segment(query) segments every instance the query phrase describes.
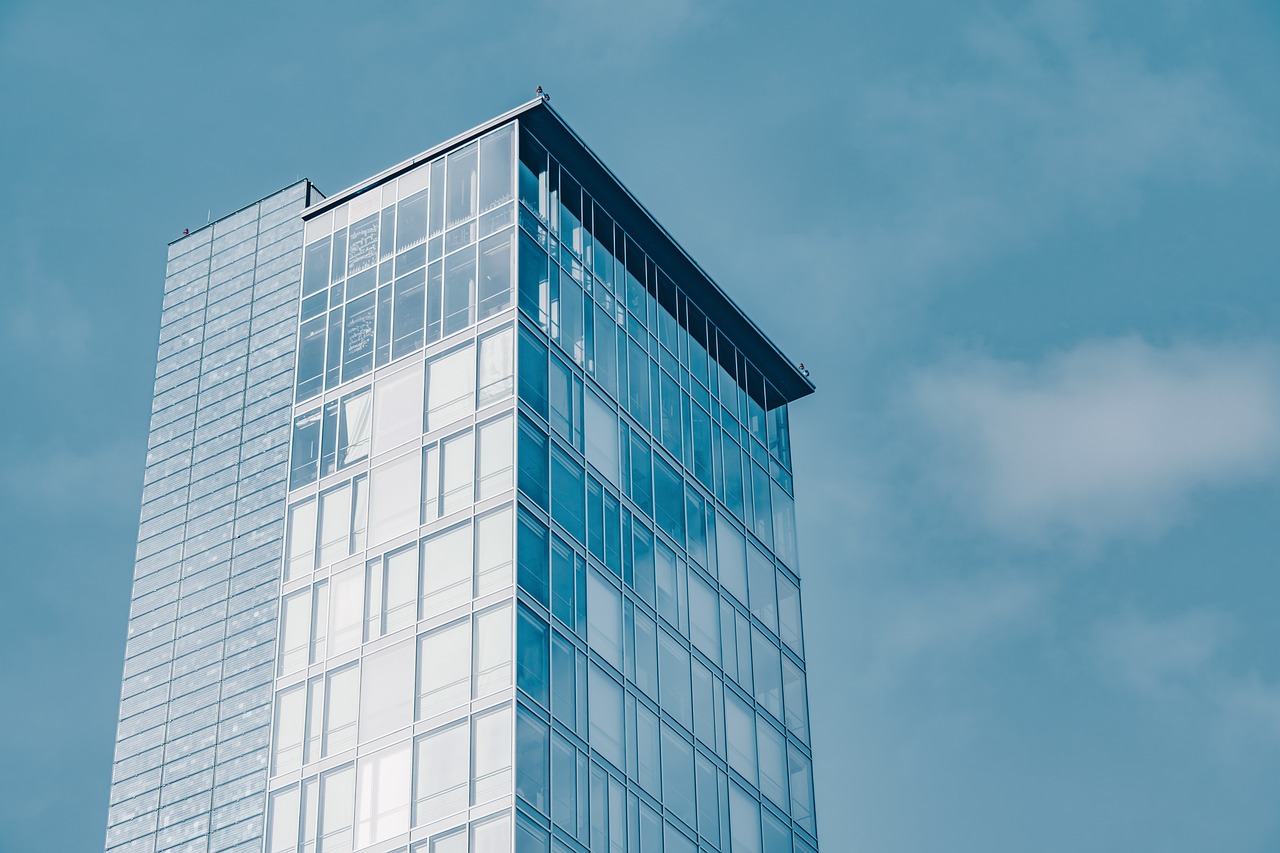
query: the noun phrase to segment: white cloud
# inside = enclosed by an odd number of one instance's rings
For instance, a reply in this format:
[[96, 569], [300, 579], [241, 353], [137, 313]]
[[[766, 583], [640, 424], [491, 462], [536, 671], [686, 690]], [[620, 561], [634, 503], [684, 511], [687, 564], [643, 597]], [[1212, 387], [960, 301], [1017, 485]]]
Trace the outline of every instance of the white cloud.
[[1186, 344], [1159, 349], [1135, 338], [1090, 342], [1035, 364], [1002, 361], [979, 355], [964, 355], [916, 375], [908, 393], [914, 414], [933, 434], [930, 472], [947, 491], [991, 529], [1017, 539], [1034, 541], [1061, 532], [1090, 541], [1131, 534], [1156, 535], [1175, 523], [1191, 496], [1203, 489], [1229, 487], [1270, 477], [1280, 453], [1280, 362], [1273, 346], [1205, 346]]
[[1280, 747], [1280, 685], [1234, 665], [1228, 649], [1240, 630], [1237, 619], [1216, 610], [1198, 609], [1163, 618], [1140, 612], [1127, 612], [1098, 622], [1089, 634], [1089, 648], [1101, 671], [1116, 685], [1152, 703], [1153, 714], [1179, 716], [1213, 739], [1220, 759], [1248, 758], [1259, 746]]
[[1231, 620], [1216, 611], [1196, 610], [1165, 620], [1157, 620], [1143, 614], [1128, 613], [1098, 624], [1092, 633], [1091, 642], [1095, 656], [1109, 674], [1126, 687], [1151, 695], [1164, 694], [1203, 674], [1228, 639], [1233, 627]]
[[868, 283], [923, 280], [954, 273], [956, 264], [974, 262], [1032, 240], [1072, 216], [1081, 214], [1102, 222], [1127, 217], [1142, 206], [1145, 191], [1154, 185], [1217, 184], [1241, 175], [1275, 171], [1275, 157], [1260, 140], [1256, 120], [1212, 71], [1192, 60], [1153, 62], [1136, 42], [1102, 37], [1079, 5], [1040, 2], [1007, 16], [986, 13], [963, 30], [956, 53], [939, 56], [931, 66], [892, 78], [868, 77], [855, 90], [846, 119], [852, 153], [892, 183], [853, 230], [861, 236], [848, 257], [857, 258]]
[[902, 587], [882, 596], [865, 614], [865, 631], [870, 677], [891, 680], [903, 676], [912, 667], [943, 661], [950, 665], [972, 658], [1002, 642], [1038, 631], [1047, 621], [1048, 590], [1043, 582], [1005, 574], [988, 574], [965, 580], [949, 580], [923, 588]]

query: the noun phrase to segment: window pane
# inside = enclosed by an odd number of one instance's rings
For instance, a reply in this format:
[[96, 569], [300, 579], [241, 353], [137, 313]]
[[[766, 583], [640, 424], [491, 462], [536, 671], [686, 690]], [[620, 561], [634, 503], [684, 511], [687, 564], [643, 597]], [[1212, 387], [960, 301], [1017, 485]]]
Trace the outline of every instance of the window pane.
[[375, 403], [373, 445], [373, 454], [379, 454], [420, 436], [422, 431], [423, 363], [418, 361], [412, 367], [387, 378], [377, 378], [374, 389]]
[[733, 853], [761, 853], [759, 817], [759, 804], [751, 795], [734, 783], [731, 787], [730, 798], [730, 815], [731, 841]]
[[747, 552], [750, 602], [752, 613], [764, 623], [767, 627], [776, 632], [778, 627], [777, 616], [777, 592], [775, 584], [775, 570], [771, 557], [752, 545]]
[[355, 774], [354, 767], [350, 765], [327, 773], [321, 777], [321, 791], [320, 836], [318, 840], [317, 853], [348, 853], [352, 848], [353, 836]]
[[443, 305], [443, 335], [447, 336], [466, 328], [474, 322], [474, 310], [476, 303], [476, 261], [474, 248], [467, 248], [445, 258]]
[[808, 743], [808, 719], [804, 672], [787, 657], [783, 656], [782, 660], [785, 719], [786, 726], [804, 742]]
[[756, 783], [756, 736], [755, 732], [756, 714], [734, 692], [726, 688], [725, 697], [726, 738], [728, 746], [728, 759], [731, 767], [752, 783]]
[[519, 419], [518, 473], [518, 483], [520, 490], [544, 510], [548, 508], [549, 494], [549, 471], [548, 436], [530, 420], [522, 415]]
[[349, 537], [351, 530], [351, 493], [349, 483], [320, 495], [320, 565], [324, 566], [346, 557], [351, 553]]
[[414, 824], [421, 825], [465, 810], [468, 805], [469, 763], [469, 722], [465, 720], [423, 736], [416, 743], [415, 793]]
[[471, 673], [471, 627], [468, 620], [464, 619], [430, 632], [420, 639], [418, 669], [418, 694], [417, 719], [424, 719], [466, 703], [471, 697], [470, 677]]
[[324, 750], [326, 756], [356, 746], [357, 713], [359, 704], [358, 681], [359, 677], [357, 667], [353, 664], [345, 668], [328, 674], [325, 692], [326, 696]]
[[757, 726], [759, 767], [760, 771], [760, 791], [783, 810], [788, 808], [787, 762], [785, 737], [781, 733], [763, 720], [757, 719]]
[[587, 392], [585, 402], [585, 454], [588, 462], [593, 465], [616, 487], [618, 483], [619, 465], [618, 432], [617, 417], [612, 408], [593, 392]]
[[659, 635], [659, 667], [661, 703], [664, 711], [668, 712], [688, 729], [692, 729], [692, 706], [690, 674], [690, 659], [688, 651], [666, 631], [661, 631]]
[[417, 606], [418, 554], [416, 544], [390, 555], [386, 558], [383, 591], [382, 633], [390, 633], [413, 624], [416, 620]]
[[445, 515], [470, 506], [473, 502], [473, 486], [475, 473], [474, 452], [474, 437], [470, 430], [443, 441], [441, 445], [442, 468], [441, 485], [441, 515]]
[[285, 674], [305, 666], [309, 656], [311, 613], [311, 590], [308, 588], [283, 599], [281, 611], [280, 646], [278, 664], [279, 674]]
[[477, 149], [475, 144], [471, 144], [449, 155], [446, 193], [447, 227], [450, 228], [476, 214], [477, 192]]
[[276, 708], [272, 741], [273, 746], [272, 767], [273, 776], [299, 769], [302, 764], [302, 749], [306, 709], [306, 695], [304, 685], [299, 685], [288, 690], [282, 691], [276, 695]]
[[720, 583], [743, 604], [747, 603], [746, 552], [744, 536], [724, 517], [717, 514], [716, 536], [717, 550], [717, 564]]
[[479, 426], [479, 449], [478, 500], [486, 500], [513, 487], [514, 453], [514, 419], [511, 414]]
[[472, 557], [472, 530], [469, 522], [432, 536], [423, 543], [423, 586], [422, 617], [426, 618], [467, 602], [471, 599]]
[[471, 805], [479, 805], [509, 793], [511, 789], [511, 773], [513, 756], [512, 741], [512, 718], [510, 705], [504, 705], [497, 709], [473, 717], [472, 752], [474, 759]]
[[337, 464], [340, 469], [369, 456], [370, 447], [372, 400], [372, 394], [366, 390], [346, 397], [341, 401], [341, 415], [337, 451], [338, 455]]
[[514, 385], [514, 365], [513, 361], [514, 331], [512, 327], [507, 327], [480, 338], [479, 347], [478, 407], [483, 407], [512, 395]]
[[514, 134], [512, 125], [508, 125], [480, 139], [480, 202], [479, 208], [482, 213], [513, 198], [512, 178], [514, 155]]
[[479, 244], [479, 263], [477, 319], [482, 320], [511, 306], [512, 264], [512, 245], [515, 234], [514, 229], [509, 229], [487, 238]]
[[415, 451], [374, 469], [371, 474], [371, 497], [369, 531], [371, 545], [376, 545], [417, 528], [420, 510], [421, 473], [419, 466], [419, 456]]
[[551, 461], [552, 492], [551, 497], [551, 512], [553, 519], [581, 543], [585, 543], [585, 511], [584, 470], [575, 460], [557, 446], [553, 445]]
[[689, 588], [690, 638], [695, 646], [713, 662], [719, 664], [720, 658], [719, 599], [714, 589], [704, 581], [698, 572], [691, 570], [688, 574]]
[[664, 724], [662, 728], [662, 802], [671, 812], [691, 826], [696, 822], [695, 806], [693, 752], [692, 745], [679, 735], [671, 727]]
[[512, 509], [508, 506], [479, 517], [476, 522], [476, 596], [480, 597], [508, 587], [512, 584]]
[[317, 511], [317, 504], [314, 499], [293, 505], [289, 510], [288, 535], [288, 564], [285, 580], [292, 580], [312, 570], [314, 566]]
[[816, 824], [814, 815], [811, 762], [795, 746], [788, 746], [790, 777], [791, 817], [811, 834], [816, 836]]
[[549, 648], [548, 625], [522, 604], [518, 609], [517, 648], [518, 662], [517, 683], [521, 690], [545, 707], [548, 703], [549, 674]]
[[361, 742], [368, 741], [410, 725], [413, 718], [414, 648], [411, 640], [407, 640], [365, 657], [362, 662], [363, 674], [361, 680], [359, 725]]
[[473, 412], [473, 404], [475, 388], [475, 356], [473, 347], [469, 345], [435, 358], [428, 364], [427, 391], [427, 431], [433, 431]]
[[410, 745], [407, 741], [360, 759], [358, 767], [356, 830], [356, 847], [362, 847], [379, 842], [408, 831], [409, 821], [411, 766]]
[[800, 592], [797, 586], [784, 575], [778, 574], [777, 587], [779, 611], [779, 634], [784, 643], [799, 654], [803, 654], [801, 627]]
[[270, 801], [267, 847], [268, 853], [293, 853], [297, 848], [300, 810], [299, 790], [296, 785], [285, 790], [273, 792]]
[[548, 752], [549, 732], [546, 724], [521, 705], [517, 711], [516, 793], [536, 809], [544, 813], [548, 810]]
[[358, 647], [362, 639], [364, 583], [364, 567], [353, 567], [333, 576], [331, 581], [330, 654], [337, 655]]
[[591, 746], [618, 768], [625, 767], [624, 759], [623, 696], [622, 687], [594, 664], [589, 667], [589, 685], [588, 689], [590, 738]]
[[587, 574], [588, 628], [589, 645], [618, 670], [622, 671], [623, 652], [622, 645], [622, 599], [621, 592], [596, 571], [591, 569]]
[[292, 437], [292, 459], [289, 486], [291, 490], [313, 482], [317, 479], [321, 437], [321, 413], [318, 409], [298, 416], [295, 420]]
[[780, 651], [774, 642], [756, 628], [752, 627], [752, 647], [753, 675], [756, 701], [765, 709], [779, 719], [783, 717], [783, 704], [780, 662]]
[[512, 672], [512, 636], [513, 620], [510, 603], [506, 603], [475, 615], [475, 698], [479, 699], [491, 693], [511, 686]]

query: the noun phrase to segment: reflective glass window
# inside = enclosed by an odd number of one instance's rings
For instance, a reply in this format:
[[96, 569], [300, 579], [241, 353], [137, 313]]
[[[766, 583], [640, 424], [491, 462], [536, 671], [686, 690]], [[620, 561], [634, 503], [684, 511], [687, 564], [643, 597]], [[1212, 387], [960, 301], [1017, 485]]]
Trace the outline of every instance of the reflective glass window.
[[419, 641], [417, 719], [431, 717], [467, 702], [471, 696], [471, 629], [469, 620], [464, 619], [436, 629], [422, 636]]

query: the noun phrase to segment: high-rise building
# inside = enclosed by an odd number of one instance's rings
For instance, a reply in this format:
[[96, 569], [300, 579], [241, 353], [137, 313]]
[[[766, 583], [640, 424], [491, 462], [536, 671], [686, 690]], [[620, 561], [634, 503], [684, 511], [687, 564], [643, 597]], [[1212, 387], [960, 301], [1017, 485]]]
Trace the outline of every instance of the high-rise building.
[[170, 244], [106, 846], [111, 853], [248, 852], [615, 853], [815, 853], [816, 837], [787, 406], [814, 388], [544, 102], [537, 99], [327, 199], [304, 180]]

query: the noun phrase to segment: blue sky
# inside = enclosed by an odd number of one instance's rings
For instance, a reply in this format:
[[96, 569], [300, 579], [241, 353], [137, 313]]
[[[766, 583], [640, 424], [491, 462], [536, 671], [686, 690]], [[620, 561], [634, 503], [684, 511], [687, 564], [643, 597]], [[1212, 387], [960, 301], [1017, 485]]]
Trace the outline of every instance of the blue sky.
[[1280, 239], [1280, 8], [1268, 3], [855, 2], [798, 4], [678, 0], [444, 4], [400, 2], [44, 4], [11, 0], [0, 7], [0, 146], [6, 164], [0, 222], [0, 533], [7, 544], [0, 579], [0, 850], [94, 850], [102, 843], [167, 240], [304, 176], [331, 193], [548, 89], [557, 109], [784, 350], [811, 367], [820, 392], [793, 407], [819, 823], [824, 851], [1259, 851], [1280, 849], [1280, 620], [1275, 619], [1280, 545]]

